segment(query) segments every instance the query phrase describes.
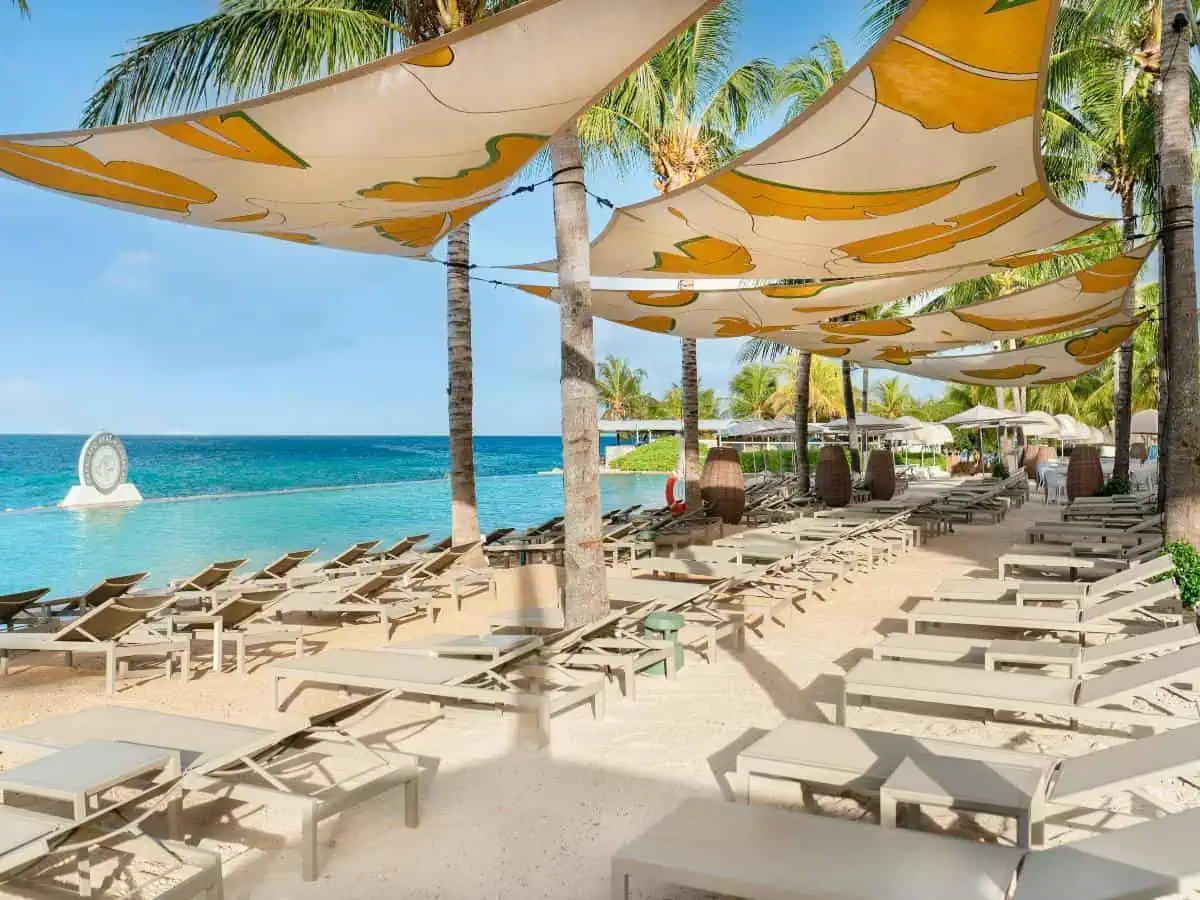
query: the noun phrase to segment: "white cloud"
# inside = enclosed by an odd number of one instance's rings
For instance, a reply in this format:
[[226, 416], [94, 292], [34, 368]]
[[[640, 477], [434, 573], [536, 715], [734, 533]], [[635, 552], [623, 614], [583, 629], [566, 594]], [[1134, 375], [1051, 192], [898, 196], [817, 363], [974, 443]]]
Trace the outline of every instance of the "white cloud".
[[143, 293], [149, 289], [153, 280], [153, 269], [154, 257], [150, 252], [142, 250], [120, 252], [115, 256], [101, 274], [99, 279], [102, 284], [126, 293]]

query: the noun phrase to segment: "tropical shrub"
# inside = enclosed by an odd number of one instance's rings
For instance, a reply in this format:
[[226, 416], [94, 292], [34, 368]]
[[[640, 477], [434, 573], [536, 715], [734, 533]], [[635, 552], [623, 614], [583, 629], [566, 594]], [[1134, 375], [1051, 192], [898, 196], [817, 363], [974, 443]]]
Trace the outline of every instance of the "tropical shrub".
[[993, 463], [991, 469], [991, 477], [999, 479], [1004, 479], [1009, 478], [1010, 474], [1003, 461], [997, 458]]
[[1118, 476], [1114, 475], [1094, 492], [1093, 496], [1104, 497], [1119, 495], [1126, 495], [1131, 493], [1131, 486], [1129, 480], [1122, 476]]
[[1172, 554], [1175, 566], [1174, 577], [1179, 587], [1182, 604], [1188, 608], [1194, 608], [1200, 600], [1200, 554], [1194, 546], [1184, 541], [1177, 541], [1167, 545], [1166, 550]]

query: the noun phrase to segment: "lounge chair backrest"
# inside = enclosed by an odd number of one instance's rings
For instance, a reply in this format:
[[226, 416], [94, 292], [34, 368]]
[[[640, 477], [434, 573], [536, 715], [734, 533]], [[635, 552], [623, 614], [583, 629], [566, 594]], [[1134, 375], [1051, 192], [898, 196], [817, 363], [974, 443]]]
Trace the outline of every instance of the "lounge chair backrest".
[[109, 600], [126, 594], [147, 577], [148, 572], [143, 572], [107, 578], [82, 595], [85, 606], [96, 606]]
[[452, 536], [447, 536], [447, 537], [429, 546], [424, 552], [429, 553], [439, 553], [450, 548], [454, 542]]
[[496, 529], [490, 532], [484, 537], [483, 542], [486, 545], [493, 544], [504, 539], [513, 533], [515, 529], [510, 527]]
[[1200, 877], [1200, 854], [1195, 853], [1195, 836], [1200, 828], [1200, 809], [1191, 809], [1028, 854], [1024, 858], [1012, 900], [1058, 900], [1067, 896], [1075, 900], [1125, 900], [1129, 898], [1167, 898], [1189, 893]]
[[182, 582], [181, 586], [187, 589], [198, 590], [210, 590], [219, 586], [229, 579], [233, 572], [247, 561], [245, 558], [236, 560], [218, 561], [207, 566], [193, 577]]
[[1119, 594], [1097, 603], [1085, 607], [1080, 618], [1081, 623], [1097, 622], [1104, 621], [1118, 615], [1166, 601], [1179, 596], [1178, 586], [1171, 580], [1145, 586], [1125, 594]]
[[386, 557], [398, 557], [403, 555], [429, 536], [426, 534], [418, 534], [416, 535], [408, 535], [396, 542], [392, 545], [378, 552], [377, 556]]
[[345, 591], [345, 596], [353, 595], [362, 598], [373, 599], [378, 595], [389, 589], [400, 577], [400, 575], [383, 572], [355, 582], [346, 586]]
[[1063, 760], [1054, 774], [1047, 798], [1052, 802], [1097, 791], [1118, 789], [1128, 781], [1168, 777], [1173, 771], [1185, 766], [1200, 770], [1200, 723], [1177, 729], [1171, 729], [1152, 736], [1126, 742]]
[[241, 591], [213, 608], [211, 614], [220, 617], [223, 629], [235, 629], [263, 611], [288, 590], [282, 586]]
[[595, 637], [601, 632], [627, 616], [635, 615], [637, 611], [625, 610], [617, 610], [594, 622], [563, 632], [543, 645], [543, 651], [550, 653], [561, 652], [567, 650], [591, 637]]
[[1139, 533], [1153, 529], [1162, 526], [1163, 518], [1161, 514], [1155, 514], [1144, 519], [1127, 530], [1131, 533]]
[[316, 547], [302, 550], [293, 551], [283, 555], [252, 576], [252, 580], [261, 580], [282, 578], [301, 564], [316, 552]]
[[360, 560], [378, 544], [378, 539], [355, 543], [340, 554], [332, 558], [321, 566], [321, 570], [335, 569], [349, 566]]
[[1111, 661], [1133, 658], [1138, 655], [1149, 652], [1174, 650], [1200, 642], [1200, 633], [1194, 620], [1190, 619], [1183, 624], [1169, 628], [1155, 629], [1130, 637], [1109, 640], [1103, 643], [1084, 648], [1083, 659], [1089, 668]]
[[1150, 689], [1173, 680], [1181, 679], [1200, 670], [1200, 645], [1195, 645], [1165, 655], [1127, 666], [1082, 682], [1077, 697], [1078, 704], [1087, 706], [1116, 701], [1134, 691]]
[[122, 636], [143, 623], [150, 615], [169, 606], [172, 601], [171, 596], [144, 594], [132, 595], [129, 594], [111, 599], [92, 609], [66, 625], [47, 639], [58, 641], [74, 641], [87, 642], [119, 640]]
[[1116, 572], [1091, 584], [1088, 590], [1090, 596], [1096, 597], [1172, 571], [1174, 567], [1173, 558], [1168, 554], [1164, 554], [1153, 559], [1130, 566], [1124, 570]]
[[408, 579], [431, 577], [443, 574], [459, 561], [467, 553], [479, 546], [479, 541], [455, 545], [421, 562], [407, 573]]
[[35, 603], [49, 592], [49, 587], [36, 589], [0, 595], [0, 624], [9, 624], [17, 616]]

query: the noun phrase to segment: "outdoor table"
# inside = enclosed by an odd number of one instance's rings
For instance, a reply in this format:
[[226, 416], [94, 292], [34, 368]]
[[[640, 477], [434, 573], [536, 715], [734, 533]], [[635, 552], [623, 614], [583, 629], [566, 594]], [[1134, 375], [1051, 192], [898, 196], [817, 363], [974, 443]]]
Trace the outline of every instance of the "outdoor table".
[[1032, 764], [1028, 767], [993, 763], [958, 757], [929, 755], [916, 759], [909, 757], [887, 778], [880, 791], [880, 822], [883, 827], [896, 828], [899, 805], [928, 806], [1001, 815], [1017, 819], [1017, 845], [1027, 849], [1044, 841], [1043, 798], [1051, 767]]
[[543, 639], [533, 635], [494, 633], [479, 635], [431, 635], [397, 644], [386, 644], [380, 648], [390, 652], [429, 656], [480, 658], [496, 661], [543, 646]]
[[1071, 676], [1079, 674], [1076, 670], [1080, 667], [1082, 660], [1082, 647], [1077, 644], [1063, 644], [1050, 641], [1039, 641], [998, 639], [991, 642], [985, 651], [984, 660], [985, 669], [994, 670], [997, 663], [1008, 663], [1030, 665], [1061, 665], [1067, 667]]
[[1043, 569], [1068, 569], [1070, 581], [1077, 580], [1079, 570], [1096, 568], [1097, 559], [1062, 556], [1044, 555], [1037, 553], [1011, 553], [1002, 555], [998, 562], [998, 576], [1000, 580], [1006, 579], [1008, 570], [1014, 567], [1025, 567]]
[[87, 818], [91, 802], [110, 789], [156, 771], [176, 778], [180, 773], [179, 753], [158, 747], [107, 740], [88, 740], [60, 750], [0, 774], [0, 800], [5, 799], [9, 793], [27, 795], [71, 803], [75, 822]]

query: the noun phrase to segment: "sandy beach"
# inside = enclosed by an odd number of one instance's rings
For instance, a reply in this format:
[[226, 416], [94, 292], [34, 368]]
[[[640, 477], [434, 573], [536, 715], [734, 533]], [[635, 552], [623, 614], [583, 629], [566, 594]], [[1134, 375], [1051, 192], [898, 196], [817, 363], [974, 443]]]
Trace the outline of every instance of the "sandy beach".
[[[316, 897], [367, 898], [603, 898], [609, 896], [608, 863], [613, 852], [688, 796], [731, 797], [733, 763], [739, 750], [787, 717], [830, 722], [840, 674], [885, 632], [901, 627], [895, 618], [912, 598], [928, 596], [941, 579], [966, 574], [995, 575], [995, 560], [1034, 519], [1056, 518], [1057, 511], [1034, 499], [998, 524], [963, 525], [838, 590], [828, 603], [813, 599], [788, 628], [769, 627], [763, 636], [749, 635], [744, 653], [725, 654], [712, 666], [691, 655], [676, 680], [641, 677], [636, 704], [623, 699], [615, 684], [609, 686], [607, 717], [595, 722], [585, 705], [555, 718], [550, 748], [536, 751], [521, 742], [517, 716], [451, 707], [434, 720], [425, 704], [396, 702], [371, 719], [366, 732], [383, 734], [400, 749], [419, 755], [432, 769], [423, 786], [423, 819], [419, 828], [405, 829], [399, 792], [382, 797], [330, 822], [323, 836], [323, 869], [317, 883], [300, 882], [298, 850], [279, 836], [280, 823], [264, 821], [265, 813], [244, 807], [205, 810], [209, 820], [226, 816], [202, 845], [220, 851], [225, 860], [227, 897], [261, 900]], [[270, 711], [266, 655], [253, 658], [250, 674], [212, 676], [204, 653], [198, 676], [185, 688], [149, 668], [121, 682], [115, 703], [258, 725], [282, 724], [292, 714], [329, 708], [340, 699], [334, 692], [311, 688], [293, 697], [284, 713]], [[883, 709], [858, 710], [852, 724], [1072, 756], [1123, 738], [1035, 725], [937, 717]], [[0, 729], [105, 702], [101, 672], [17, 665], [6, 682]], [[381, 637], [377, 625], [312, 629], [311, 648], [378, 646]], [[965, 830], [985, 840], [1012, 841], [1012, 822], [946, 814], [929, 826]], [[1189, 787], [1165, 787], [1113, 806], [1144, 818], [1143, 799], [1169, 811], [1197, 800]], [[438, 619], [438, 632], [480, 632], [488, 600], [485, 595], [468, 599], [466, 612]], [[1049, 821], [1048, 838], [1055, 842], [1101, 823], [1108, 828], [1123, 819], [1096, 815]], [[844, 800], [830, 801], [839, 815], [864, 816], [865, 809]], [[398, 628], [394, 641], [418, 635], [430, 627], [423, 622]], [[769, 799], [798, 805], [800, 792], [778, 788]]]

